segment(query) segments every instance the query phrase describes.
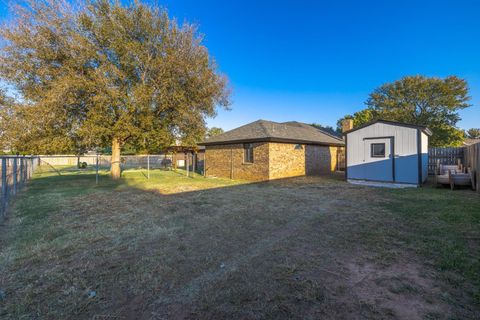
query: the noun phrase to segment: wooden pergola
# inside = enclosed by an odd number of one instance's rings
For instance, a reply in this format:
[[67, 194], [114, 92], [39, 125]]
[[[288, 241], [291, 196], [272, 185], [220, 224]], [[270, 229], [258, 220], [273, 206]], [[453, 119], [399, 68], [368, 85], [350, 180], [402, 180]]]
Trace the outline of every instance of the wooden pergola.
[[[204, 149], [198, 146], [183, 146], [171, 146], [163, 150], [166, 153], [172, 154], [172, 166], [175, 171], [177, 166], [176, 155], [179, 154], [184, 154], [185, 167], [187, 171], [187, 177], [189, 174], [190, 164], [192, 164], [192, 171], [195, 172], [196, 160], [197, 154]], [[192, 158], [190, 163], [190, 154]]]

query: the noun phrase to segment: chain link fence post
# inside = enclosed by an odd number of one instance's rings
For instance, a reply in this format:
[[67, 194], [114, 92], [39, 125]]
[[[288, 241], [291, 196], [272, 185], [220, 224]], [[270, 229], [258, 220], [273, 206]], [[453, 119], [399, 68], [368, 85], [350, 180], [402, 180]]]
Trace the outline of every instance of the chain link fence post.
[[147, 179], [150, 179], [150, 155], [147, 155]]
[[13, 192], [14, 196], [17, 192], [17, 160], [19, 160], [15, 157], [13, 160]]
[[96, 185], [98, 185], [99, 179], [99, 156], [97, 151], [96, 158]]
[[2, 170], [1, 174], [2, 182], [2, 201], [1, 205], [2, 211], [2, 216], [5, 216], [6, 205], [7, 199], [7, 165], [6, 160], [8, 160], [5, 157], [1, 158], [1, 166]]

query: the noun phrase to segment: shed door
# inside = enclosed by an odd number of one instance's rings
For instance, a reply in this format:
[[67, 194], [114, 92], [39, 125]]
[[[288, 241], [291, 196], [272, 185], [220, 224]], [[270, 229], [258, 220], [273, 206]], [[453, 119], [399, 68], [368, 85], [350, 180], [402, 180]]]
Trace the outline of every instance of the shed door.
[[388, 138], [365, 138], [364, 141], [364, 171], [365, 179], [377, 181], [382, 181], [391, 182], [395, 181], [394, 170], [394, 160], [393, 156], [394, 152], [394, 140], [393, 136]]

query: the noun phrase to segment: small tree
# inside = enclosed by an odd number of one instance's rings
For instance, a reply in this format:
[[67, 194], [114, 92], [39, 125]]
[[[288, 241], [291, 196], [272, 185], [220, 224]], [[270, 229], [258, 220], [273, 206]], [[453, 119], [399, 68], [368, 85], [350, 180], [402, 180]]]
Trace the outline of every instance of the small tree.
[[467, 129], [466, 135], [467, 133], [468, 138], [473, 139], [480, 139], [480, 128], [472, 128], [468, 130]]
[[363, 110], [356, 112], [352, 115], [347, 115], [337, 121], [337, 131], [341, 132], [342, 130], [342, 124], [344, 120], [348, 119], [352, 119], [354, 127], [357, 127], [372, 121], [378, 117], [377, 113], [373, 110], [368, 108]]
[[216, 127], [212, 127], [208, 129], [205, 137], [207, 138], [207, 139], [221, 134], [225, 132], [224, 131], [222, 128]]
[[216, 115], [216, 106], [227, 106], [229, 102], [226, 87], [226, 78], [218, 73], [215, 65], [194, 26], [187, 24], [180, 26], [162, 9], [145, 5], [138, 1], [127, 7], [108, 0], [94, 0], [74, 10], [60, 0], [31, 1], [28, 6], [17, 7], [15, 20], [0, 32], [7, 44], [2, 49], [3, 55], [0, 65], [1, 76], [15, 85], [26, 103], [16, 110], [16, 117], [25, 122], [35, 116], [38, 120], [32, 123], [32, 132], [41, 133], [36, 135], [29, 134], [30, 139], [35, 140], [39, 147], [48, 148], [49, 140], [39, 139], [35, 137], [62, 137], [73, 145], [76, 137], [80, 138], [84, 147], [103, 146], [109, 143], [112, 148], [111, 174], [114, 179], [120, 177], [120, 160], [121, 148], [127, 141], [133, 145], [154, 147], [160, 145], [168, 145], [177, 140], [187, 141], [203, 137], [205, 130], [205, 118]]
[[320, 124], [314, 123], [313, 123], [310, 125], [321, 130], [332, 135], [333, 135], [337, 136], [341, 134], [341, 130], [337, 129], [332, 128], [334, 127], [328, 126], [324, 126]]

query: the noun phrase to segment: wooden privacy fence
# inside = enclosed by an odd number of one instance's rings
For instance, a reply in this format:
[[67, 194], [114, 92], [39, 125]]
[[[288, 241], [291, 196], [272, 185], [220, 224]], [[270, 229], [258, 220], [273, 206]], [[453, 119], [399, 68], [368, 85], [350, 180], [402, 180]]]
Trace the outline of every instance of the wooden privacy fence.
[[477, 192], [480, 192], [480, 143], [464, 147], [464, 162], [463, 162], [465, 167], [470, 168], [474, 171], [474, 175], [476, 180], [475, 183]]
[[429, 175], [433, 175], [437, 172], [437, 167], [439, 164], [448, 165], [454, 165], [458, 163], [458, 161], [464, 162], [464, 147], [458, 147], [440, 148], [429, 148], [428, 155], [428, 171]]
[[343, 148], [338, 148], [337, 155], [337, 165], [336, 170], [339, 171], [345, 171], [346, 163], [345, 152], [345, 148], [341, 147]]
[[2, 156], [0, 159], [1, 165], [0, 169], [1, 175], [1, 184], [0, 207], [0, 216], [4, 218], [9, 199], [19, 191], [24, 186], [25, 182], [31, 178], [35, 169], [39, 164], [39, 158], [36, 156]]

